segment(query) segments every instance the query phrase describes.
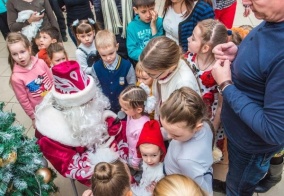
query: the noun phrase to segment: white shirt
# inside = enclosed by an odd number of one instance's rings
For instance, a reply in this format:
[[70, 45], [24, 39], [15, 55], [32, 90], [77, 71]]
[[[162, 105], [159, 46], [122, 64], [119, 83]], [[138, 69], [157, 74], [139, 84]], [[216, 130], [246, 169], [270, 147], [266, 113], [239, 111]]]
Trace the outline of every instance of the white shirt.
[[179, 43], [178, 38], [179, 40], [178, 31], [178, 27], [179, 23], [186, 19], [187, 18], [183, 18], [183, 14], [185, 13], [179, 13], [181, 14], [176, 13], [172, 7], [170, 6], [167, 11], [164, 17], [163, 24], [163, 29], [164, 27], [166, 37], [168, 37], [173, 40], [179, 45]]

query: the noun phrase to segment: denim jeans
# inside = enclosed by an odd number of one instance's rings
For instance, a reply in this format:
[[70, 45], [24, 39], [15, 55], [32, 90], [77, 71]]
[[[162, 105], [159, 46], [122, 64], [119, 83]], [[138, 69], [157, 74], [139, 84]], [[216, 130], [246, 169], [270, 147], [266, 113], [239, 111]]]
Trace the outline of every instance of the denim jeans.
[[228, 140], [229, 165], [229, 169], [226, 180], [226, 196], [249, 196], [253, 195], [254, 190], [258, 182], [261, 180], [268, 170], [269, 166], [270, 160], [276, 152], [267, 153], [261, 154], [250, 154], [239, 149]]

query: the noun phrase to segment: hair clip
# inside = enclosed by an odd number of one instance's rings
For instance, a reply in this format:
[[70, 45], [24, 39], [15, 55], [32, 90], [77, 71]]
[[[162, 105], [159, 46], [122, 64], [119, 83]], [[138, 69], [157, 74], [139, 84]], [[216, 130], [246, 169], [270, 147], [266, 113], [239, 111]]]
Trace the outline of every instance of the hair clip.
[[91, 18], [88, 18], [88, 22], [93, 25], [97, 22]]
[[79, 20], [77, 18], [74, 22], [73, 20], [72, 26], [74, 27], [78, 26], [79, 22]]
[[231, 36], [232, 35], [232, 31], [233, 30], [229, 29], [227, 31], [228, 36]]

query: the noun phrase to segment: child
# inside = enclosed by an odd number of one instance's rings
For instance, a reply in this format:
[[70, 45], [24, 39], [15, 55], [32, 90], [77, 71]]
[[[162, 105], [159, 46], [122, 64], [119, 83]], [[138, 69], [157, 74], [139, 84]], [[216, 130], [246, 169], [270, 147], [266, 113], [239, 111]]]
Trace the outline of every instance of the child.
[[206, 196], [205, 192], [191, 179], [183, 175], [177, 174], [174, 174], [166, 176], [157, 183], [154, 190], [153, 195], [154, 196], [175, 196], [182, 195], [187, 196], [185, 195], [192, 196]]
[[152, 39], [150, 41], [144, 49], [140, 56], [141, 67], [150, 77], [154, 79], [152, 87], [153, 87], [153, 94], [158, 102], [155, 109], [155, 119], [158, 120], [160, 114], [159, 109], [162, 103], [167, 100], [171, 93], [175, 90], [185, 86], [190, 87], [200, 94], [199, 86], [193, 73], [191, 69], [181, 57], [182, 52], [180, 47], [176, 43], [176, 42], [169, 38], [164, 36], [160, 36]]
[[213, 159], [212, 155], [213, 131], [213, 127], [207, 118], [207, 112], [205, 104], [199, 94], [187, 87], [182, 87], [182, 88], [175, 90], [168, 99], [168, 100], [161, 105], [160, 116], [161, 123], [171, 141], [168, 148], [167, 154], [165, 158], [164, 165], [165, 172], [167, 175], [172, 174], [182, 174], [192, 179], [205, 191], [210, 195], [213, 195], [212, 184], [212, 167]]
[[137, 148], [137, 153], [138, 157], [143, 159], [143, 165], [142, 163], [143, 172], [142, 177], [140, 181], [139, 186], [132, 186], [132, 190], [135, 195], [140, 196], [151, 196], [152, 194], [151, 186], [157, 182], [164, 177], [163, 168], [163, 161], [166, 154], [166, 149], [161, 132], [159, 122], [154, 120], [152, 120], [145, 123], [136, 146]]
[[89, 153], [90, 160], [94, 166], [93, 172], [91, 180], [92, 185], [91, 188], [93, 190], [86, 190], [83, 194], [83, 196], [94, 196], [92, 195], [99, 196], [131, 196], [130, 181], [131, 178], [129, 169], [125, 163], [119, 159], [119, 153], [113, 151], [113, 149], [107, 148], [98, 148], [95, 153]]
[[116, 162], [112, 163], [101, 162], [95, 167], [94, 172], [92, 179], [92, 189], [93, 195], [98, 196], [132, 196], [132, 193], [130, 189], [130, 179], [129, 172], [128, 172], [124, 163], [118, 160]]
[[50, 90], [53, 84], [53, 79], [51, 71], [43, 60], [35, 58], [34, 56], [31, 56], [31, 47], [30, 43], [27, 38], [23, 35], [19, 33], [10, 33], [7, 38], [7, 47], [9, 52], [9, 56], [8, 58], [12, 73], [10, 81], [15, 94], [17, 99], [26, 113], [32, 120], [34, 126], [35, 115], [34, 117], [35, 106], [39, 104], [43, 100], [43, 96]]
[[49, 46], [51, 43], [55, 43], [58, 42], [60, 35], [59, 31], [54, 27], [46, 27], [48, 28], [44, 28], [39, 31], [39, 34], [37, 44], [38, 42], [38, 47], [39, 51], [37, 55], [38, 57], [39, 58], [44, 60], [48, 66], [49, 67], [51, 67], [51, 64], [46, 50]]
[[93, 19], [89, 18], [86, 20], [75, 20], [72, 25], [73, 32], [76, 36], [77, 44], [79, 45], [76, 51], [76, 59], [78, 63], [79, 63], [81, 67], [87, 74], [91, 74], [92, 70], [92, 66], [99, 58], [98, 53], [97, 55], [97, 50], [94, 44], [94, 40], [96, 33], [100, 30], [98, 25]]
[[154, 118], [154, 110], [156, 102], [156, 100], [154, 96], [153, 97], [152, 88], [153, 79], [150, 77], [149, 77], [147, 73], [142, 69], [141, 64], [139, 61], [136, 65], [135, 70], [137, 81], [136, 85], [139, 86], [145, 90], [147, 94], [151, 101], [148, 103], [151, 104], [151, 110], [149, 110], [150, 114], [149, 115], [151, 120], [155, 119]]
[[52, 43], [47, 49], [47, 53], [51, 63], [51, 67], [52, 67], [60, 63], [68, 60], [68, 57], [66, 52], [64, 48], [61, 44], [57, 43]]
[[119, 97], [119, 101], [121, 108], [121, 110], [127, 114], [126, 134], [129, 151], [129, 160], [128, 162], [129, 166], [136, 170], [139, 170], [139, 166], [141, 161], [141, 156], [140, 159], [137, 155], [136, 145], [142, 129], [144, 125], [148, 120], [149, 122], [149, 117], [145, 115], [144, 114], [144, 107], [145, 103], [147, 100], [147, 95], [145, 91], [140, 87], [134, 86], [135, 85], [131, 85], [127, 87], [121, 92], [121, 93]]
[[136, 15], [134, 19], [128, 24], [127, 29], [127, 37], [126, 41], [127, 45], [128, 55], [133, 61], [137, 62], [141, 53], [151, 38], [163, 35], [163, 31], [162, 18], [158, 17], [158, 13], [154, 10], [155, 6], [155, 0], [133, 0], [133, 9]]
[[188, 38], [188, 44], [189, 54], [187, 59], [189, 63], [190, 63], [201, 88], [201, 93], [203, 100], [207, 106], [208, 114], [209, 119], [212, 121], [215, 131], [217, 135], [216, 143], [217, 147], [221, 149], [226, 157], [227, 155], [227, 151], [224, 147], [224, 133], [223, 129], [220, 125], [221, 121], [220, 117], [222, 104], [222, 97], [219, 93], [217, 89], [217, 84], [213, 77], [211, 73], [212, 67], [215, 62], [215, 58], [212, 49], [217, 45], [222, 43], [226, 43], [228, 39], [228, 33], [226, 27], [220, 22], [216, 20], [210, 19], [200, 21], [194, 29], [192, 36]]
[[136, 82], [135, 72], [133, 67], [129, 61], [124, 59], [117, 54], [117, 52], [119, 45], [116, 41], [115, 35], [111, 32], [107, 30], [102, 30], [97, 33], [95, 40], [95, 44], [98, 51], [101, 57], [102, 58], [93, 65], [92, 76], [97, 79], [101, 86], [103, 93], [109, 98], [111, 105], [111, 110], [116, 113], [120, 110], [120, 107], [117, 98], [123, 89], [130, 84], [135, 84]]

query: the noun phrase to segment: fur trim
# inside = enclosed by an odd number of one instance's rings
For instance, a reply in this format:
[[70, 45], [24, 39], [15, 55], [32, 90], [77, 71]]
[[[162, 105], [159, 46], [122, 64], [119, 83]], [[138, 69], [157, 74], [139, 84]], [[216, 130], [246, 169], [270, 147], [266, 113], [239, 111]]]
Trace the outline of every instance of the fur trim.
[[103, 113], [103, 117], [102, 117], [104, 121], [109, 117], [111, 117], [115, 119], [116, 119], [117, 115], [118, 114], [116, 114], [110, 110], [105, 110]]
[[54, 86], [51, 91], [55, 99], [58, 104], [64, 107], [68, 107], [79, 106], [84, 104], [91, 100], [93, 98], [94, 98], [97, 92], [96, 91], [98, 90], [92, 77], [88, 76], [90, 80], [90, 82], [88, 86], [83, 90], [77, 93], [71, 94], [63, 94], [55, 91]]
[[72, 138], [73, 132], [72, 134], [72, 130], [70, 126], [65, 119], [65, 118], [62, 113], [62, 112], [52, 107], [47, 107], [42, 110], [37, 112], [36, 117], [36, 126], [38, 131], [43, 135], [53, 140], [68, 146], [77, 147], [81, 146], [81, 145], [78, 139], [76, 139]]
[[214, 146], [213, 149], [213, 153], [212, 151], [213, 157], [213, 163], [217, 163], [221, 160], [222, 156], [222, 152], [218, 147]]
[[98, 148], [95, 153], [88, 153], [90, 161], [92, 164], [94, 168], [98, 163], [103, 162], [112, 163], [119, 159], [119, 155], [118, 153], [113, 151], [113, 149], [109, 148]]

